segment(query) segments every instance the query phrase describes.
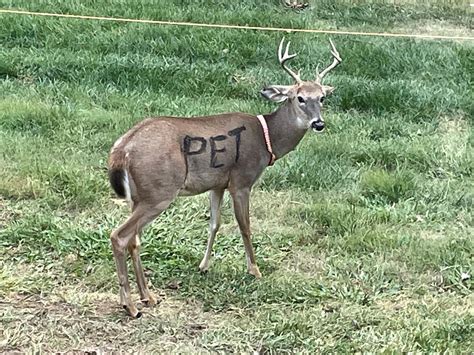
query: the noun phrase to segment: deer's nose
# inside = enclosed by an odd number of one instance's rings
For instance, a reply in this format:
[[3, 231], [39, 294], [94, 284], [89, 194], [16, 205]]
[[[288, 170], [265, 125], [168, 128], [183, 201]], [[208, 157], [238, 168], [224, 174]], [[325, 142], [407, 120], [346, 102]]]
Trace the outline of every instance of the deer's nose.
[[320, 132], [324, 130], [325, 126], [324, 122], [320, 120], [316, 120], [318, 121], [313, 121], [311, 125], [311, 128], [316, 131]]

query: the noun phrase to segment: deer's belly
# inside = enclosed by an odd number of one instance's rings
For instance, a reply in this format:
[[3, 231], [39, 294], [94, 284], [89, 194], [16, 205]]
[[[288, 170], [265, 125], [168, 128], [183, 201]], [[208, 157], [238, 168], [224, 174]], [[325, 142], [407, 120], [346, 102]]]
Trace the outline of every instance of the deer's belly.
[[[188, 156], [187, 167], [187, 173], [183, 189], [178, 194], [182, 196], [199, 194], [214, 189], [223, 189], [227, 187], [229, 180], [229, 174], [231, 166], [230, 161], [221, 160], [217, 167], [212, 166], [207, 160], [195, 158], [191, 160]], [[229, 164], [223, 164], [224, 162]]]

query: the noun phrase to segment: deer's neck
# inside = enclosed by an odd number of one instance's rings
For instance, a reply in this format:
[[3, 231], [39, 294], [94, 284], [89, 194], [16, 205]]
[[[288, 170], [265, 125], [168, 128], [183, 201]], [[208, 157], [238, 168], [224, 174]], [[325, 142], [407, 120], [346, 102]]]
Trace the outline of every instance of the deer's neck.
[[296, 148], [296, 147], [303, 137], [307, 130], [299, 121], [295, 112], [289, 104], [285, 104], [278, 109], [273, 113], [264, 115], [268, 126], [273, 151], [277, 158], [280, 158]]

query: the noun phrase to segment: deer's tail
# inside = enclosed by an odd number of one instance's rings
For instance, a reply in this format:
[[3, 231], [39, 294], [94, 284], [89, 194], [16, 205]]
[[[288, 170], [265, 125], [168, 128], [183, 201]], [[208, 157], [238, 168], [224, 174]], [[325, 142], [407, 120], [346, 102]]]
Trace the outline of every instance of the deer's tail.
[[131, 194], [130, 181], [128, 171], [128, 154], [125, 153], [123, 149], [114, 149], [110, 155], [109, 160], [109, 167], [108, 171], [109, 181], [113, 190], [114, 190], [118, 197], [126, 199], [127, 201], [131, 201]]

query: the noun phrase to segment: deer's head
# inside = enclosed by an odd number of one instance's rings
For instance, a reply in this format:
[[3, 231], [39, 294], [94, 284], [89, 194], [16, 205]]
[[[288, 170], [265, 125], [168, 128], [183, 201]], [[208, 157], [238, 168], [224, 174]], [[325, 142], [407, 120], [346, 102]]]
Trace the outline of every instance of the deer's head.
[[264, 97], [272, 101], [280, 103], [285, 101], [292, 111], [299, 125], [306, 129], [312, 128], [316, 132], [323, 131], [325, 126], [321, 113], [322, 107], [325, 97], [331, 94], [334, 89], [333, 87], [322, 84], [322, 80], [327, 73], [338, 65], [342, 60], [332, 41], [330, 43], [332, 48], [331, 52], [334, 59], [332, 64], [320, 73], [317, 71], [315, 80], [311, 81], [303, 81], [300, 77], [300, 73], [293, 72], [285, 63], [296, 56], [296, 54], [289, 55], [288, 52], [290, 43], [289, 41], [283, 54], [283, 49], [284, 39], [281, 40], [278, 50], [278, 57], [282, 68], [297, 82], [293, 85], [272, 85], [263, 89], [261, 93]]

